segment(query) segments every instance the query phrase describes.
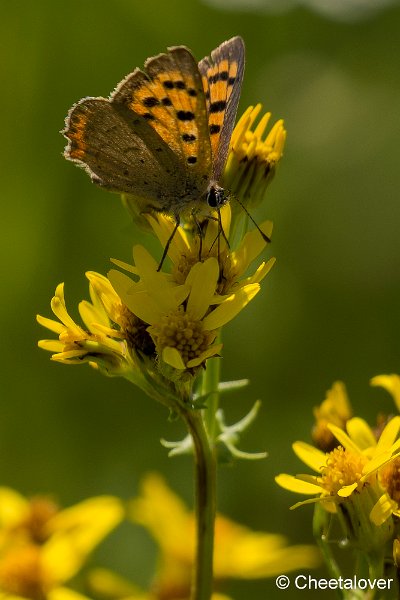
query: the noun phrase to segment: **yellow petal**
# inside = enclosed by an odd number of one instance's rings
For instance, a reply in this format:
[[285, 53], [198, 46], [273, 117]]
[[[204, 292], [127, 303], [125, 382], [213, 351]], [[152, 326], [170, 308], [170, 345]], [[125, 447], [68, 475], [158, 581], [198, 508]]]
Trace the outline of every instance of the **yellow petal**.
[[320, 474], [322, 468], [326, 465], [327, 455], [320, 450], [304, 442], [295, 442], [292, 446], [295, 453], [305, 464]]
[[142, 525], [148, 529], [166, 556], [185, 556], [188, 563], [192, 560], [194, 549], [194, 521], [182, 500], [171, 490], [167, 486], [161, 476], [155, 473], [151, 473], [144, 478], [141, 484], [141, 495], [131, 502], [129, 516], [133, 521]]
[[288, 474], [281, 474], [275, 477], [276, 483], [285, 489], [294, 492], [307, 495], [320, 494], [321, 492], [321, 487], [317, 485], [307, 482], [300, 480], [293, 476]]
[[[251, 231], [246, 233], [237, 251], [233, 253], [233, 262], [239, 265], [242, 272], [246, 271], [251, 262], [263, 251], [267, 243], [260, 234], [257, 228]], [[271, 237], [272, 233], [273, 225], [271, 221], [264, 221], [260, 226], [261, 231], [269, 238]]]
[[42, 317], [41, 315], [37, 315], [37, 319], [38, 323], [55, 333], [59, 334], [63, 332], [65, 328], [65, 326], [59, 322], [48, 318]]
[[331, 423], [327, 423], [327, 427], [333, 434], [342, 446], [346, 449], [350, 450], [356, 454], [360, 454], [361, 452], [360, 448], [356, 445], [344, 431]]
[[197, 367], [198, 366], [207, 359], [214, 356], [219, 354], [223, 346], [223, 344], [217, 344], [213, 346], [211, 346], [195, 359], [190, 360], [187, 364], [187, 368]]
[[371, 386], [378, 386], [382, 387], [391, 394], [395, 402], [397, 408], [400, 412], [400, 376], [396, 374], [389, 375], [380, 375], [373, 377], [370, 381]]
[[292, 570], [316, 566], [318, 553], [317, 549], [310, 546], [288, 546], [285, 536], [257, 531], [253, 531], [226, 518], [221, 515], [217, 515], [215, 526], [215, 544], [214, 567], [216, 579], [225, 579], [230, 577], [248, 579], [268, 577]]
[[74, 590], [63, 587], [57, 587], [50, 590], [46, 595], [46, 600], [90, 600], [88, 597], [74, 591]]
[[203, 263], [197, 263], [192, 270], [195, 274], [191, 282], [191, 290], [188, 300], [186, 312], [195, 320], [201, 320], [208, 309], [214, 295], [219, 274], [219, 267], [217, 259], [212, 257], [208, 259]]
[[47, 351], [53, 352], [57, 353], [62, 351], [64, 347], [64, 344], [58, 340], [42, 340], [38, 341], [38, 347], [39, 347]]
[[113, 269], [108, 273], [108, 277], [115, 291], [121, 299], [122, 303], [126, 305], [132, 312], [146, 323], [152, 324], [158, 320], [162, 314], [155, 301], [148, 296], [144, 291], [135, 293], [135, 283], [125, 274]]
[[61, 582], [71, 578], [80, 568], [87, 557], [107, 534], [121, 521], [124, 515], [124, 510], [120, 500], [110, 496], [102, 496], [91, 498], [62, 511], [49, 521], [48, 528], [51, 535], [48, 540], [43, 546], [43, 558], [45, 566], [51, 572], [55, 579]]
[[260, 289], [259, 284], [250, 284], [240, 289], [236, 293], [229, 296], [203, 320], [204, 328], [207, 330], [212, 331], [221, 327], [235, 317], [254, 297]]
[[367, 422], [363, 419], [355, 417], [346, 421], [346, 428], [348, 433], [350, 437], [357, 445], [359, 449], [364, 450], [368, 448], [376, 446], [376, 439], [370, 427]]
[[0, 487], [0, 522], [2, 528], [10, 528], [15, 526], [25, 520], [29, 516], [30, 505], [27, 499], [13, 489], [6, 487]]
[[118, 259], [111, 258], [110, 261], [114, 264], [122, 269], [135, 275], [138, 275], [138, 270], [135, 266], [125, 262]]
[[342, 487], [337, 493], [338, 496], [341, 497], [349, 497], [352, 493], [357, 487], [358, 486], [358, 482], [356, 482], [347, 486]]
[[381, 496], [372, 509], [370, 513], [370, 520], [377, 526], [382, 525], [387, 519], [391, 517], [393, 511], [397, 510], [398, 506], [396, 502], [393, 500], [386, 493]]
[[54, 296], [51, 301], [51, 307], [53, 312], [67, 328], [72, 330], [72, 332], [76, 330], [78, 334], [83, 333], [83, 331], [74, 321], [69, 315], [65, 306], [64, 302], [62, 302], [58, 296]]
[[395, 416], [397, 417], [392, 418], [385, 427], [380, 436], [377, 445], [376, 451], [379, 452], [390, 448], [394, 443], [398, 435], [400, 427], [400, 416]]
[[186, 367], [181, 356], [179, 352], [176, 348], [172, 347], [165, 347], [162, 352], [162, 357], [163, 361], [171, 366], [176, 369], [180, 370], [184, 370]]

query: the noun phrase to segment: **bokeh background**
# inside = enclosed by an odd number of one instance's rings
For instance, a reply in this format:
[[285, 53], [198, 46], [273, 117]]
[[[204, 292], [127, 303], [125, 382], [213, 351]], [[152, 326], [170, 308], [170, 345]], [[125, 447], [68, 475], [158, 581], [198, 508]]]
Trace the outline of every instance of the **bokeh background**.
[[[224, 331], [223, 378], [251, 378], [251, 387], [223, 401], [228, 422], [239, 419], [258, 397], [264, 401], [261, 415], [242, 443], [243, 450], [269, 450], [268, 460], [222, 467], [219, 473], [219, 505], [222, 512], [253, 528], [285, 533], [295, 543], [312, 542], [310, 506], [291, 513], [288, 508], [297, 498], [274, 485], [274, 474], [302, 470], [290, 447], [296, 438], [309, 441], [313, 406], [319, 403], [334, 380], [344, 380], [356, 412], [373, 422], [377, 410], [390, 412], [393, 408], [385, 392], [368, 387], [371, 376], [400, 371], [399, 304], [400, 290], [399, 203], [400, 3], [362, 0], [256, 1], [243, 0], [141, 1], [129, 0], [3, 1], [0, 8], [1, 70], [1, 251], [2, 255], [0, 481], [26, 494], [51, 493], [66, 505], [94, 494], [109, 493], [130, 497], [136, 493], [141, 476], [150, 470], [162, 471], [171, 486], [190, 504], [192, 500], [191, 458], [168, 458], [158, 439], [179, 439], [184, 433], [179, 423], [167, 421], [166, 411], [123, 380], [103, 378], [86, 366], [68, 367], [50, 363], [48, 354], [36, 348], [37, 339], [48, 336], [35, 322], [36, 312], [50, 317], [49, 301], [58, 282], [65, 281], [67, 302], [75, 316], [78, 300], [87, 297], [85, 270], [108, 271], [110, 256], [130, 261], [132, 243], [143, 238], [131, 226], [118, 198], [92, 185], [86, 175], [61, 157], [64, 141], [59, 133], [69, 106], [84, 95], [107, 95], [124, 75], [170, 45], [187, 44], [199, 59], [225, 39], [240, 33], [247, 44], [247, 64], [239, 112], [258, 101], [287, 123], [288, 135], [286, 153], [265, 202], [253, 215], [258, 221], [270, 217], [276, 225], [270, 252], [279, 259], [258, 298]], [[156, 547], [144, 531], [132, 526], [117, 530], [98, 551], [94, 561], [112, 567], [144, 586], [151, 576]], [[225, 590], [236, 598], [279, 598], [273, 581], [230, 582]], [[295, 598], [301, 592], [287, 591], [284, 598]]]

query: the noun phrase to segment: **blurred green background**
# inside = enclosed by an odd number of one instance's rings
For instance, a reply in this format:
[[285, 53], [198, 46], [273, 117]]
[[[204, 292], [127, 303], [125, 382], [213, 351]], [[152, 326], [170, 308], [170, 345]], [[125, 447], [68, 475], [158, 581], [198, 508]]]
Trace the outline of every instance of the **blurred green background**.
[[[400, 9], [398, 3], [357, 2], [353, 11], [351, 0], [319, 4], [329, 10], [315, 11], [309, 1], [278, 11], [266, 2], [235, 2], [100, 0], [39, 1], [1, 2], [1, 121], [2, 223], [0, 243], [3, 258], [0, 453], [1, 482], [28, 494], [51, 492], [65, 505], [102, 492], [130, 496], [136, 493], [141, 476], [149, 470], [159, 470], [190, 505], [192, 494], [190, 457], [170, 459], [158, 439], [178, 439], [184, 434], [180, 423], [168, 423], [166, 411], [124, 381], [104, 378], [85, 366], [69, 367], [50, 363], [48, 354], [36, 348], [37, 339], [48, 336], [35, 322], [35, 313], [51, 316], [49, 303], [57, 282], [65, 281], [67, 303], [75, 316], [78, 300], [87, 297], [85, 270], [108, 271], [110, 256], [130, 261], [132, 243], [138, 240], [117, 197], [95, 187], [84, 173], [62, 158], [64, 140], [59, 133], [69, 107], [83, 95], [107, 95], [124, 75], [170, 45], [187, 44], [199, 59], [225, 39], [240, 33], [247, 45], [247, 64], [239, 112], [257, 101], [285, 122], [289, 133], [285, 155], [267, 198], [253, 216], [259, 221], [270, 217], [276, 226], [270, 251], [278, 260], [257, 299], [224, 331], [223, 378], [251, 378], [251, 387], [224, 400], [227, 421], [232, 423], [247, 412], [256, 398], [264, 400], [261, 416], [242, 442], [242, 449], [269, 451], [269, 459], [219, 469], [219, 505], [222, 512], [252, 528], [286, 533], [294, 543], [312, 542], [310, 506], [291, 513], [288, 509], [298, 497], [277, 488], [273, 481], [275, 473], [303, 471], [291, 450], [292, 440], [309, 440], [313, 406], [319, 403], [334, 380], [344, 379], [356, 412], [373, 422], [377, 410], [392, 411], [392, 404], [383, 391], [369, 388], [368, 380], [376, 374], [399, 372], [399, 299], [400, 295], [399, 202]], [[111, 566], [144, 586], [151, 576], [155, 547], [142, 529], [129, 527], [116, 532], [97, 553], [96, 562]], [[282, 597], [272, 581], [229, 583], [225, 590], [237, 599], [250, 595], [254, 599]], [[300, 592], [286, 591], [285, 599], [295, 598]]]

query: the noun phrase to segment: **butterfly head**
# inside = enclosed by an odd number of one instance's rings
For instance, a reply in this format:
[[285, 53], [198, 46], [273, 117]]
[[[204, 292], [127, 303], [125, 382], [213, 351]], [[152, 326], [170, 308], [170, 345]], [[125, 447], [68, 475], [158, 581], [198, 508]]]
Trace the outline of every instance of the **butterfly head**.
[[207, 203], [210, 208], [217, 209], [221, 208], [227, 201], [228, 197], [224, 189], [214, 183], [211, 183], [208, 188], [206, 196]]

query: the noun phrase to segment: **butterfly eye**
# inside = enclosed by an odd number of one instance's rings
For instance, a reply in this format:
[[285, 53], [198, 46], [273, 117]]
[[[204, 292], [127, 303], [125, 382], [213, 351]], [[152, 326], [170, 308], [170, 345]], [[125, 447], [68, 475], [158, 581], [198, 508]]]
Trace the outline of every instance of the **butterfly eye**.
[[218, 187], [214, 186], [211, 186], [207, 193], [206, 197], [208, 205], [212, 208], [219, 208], [225, 204], [226, 198], [223, 188]]

